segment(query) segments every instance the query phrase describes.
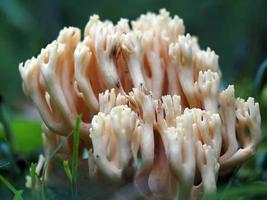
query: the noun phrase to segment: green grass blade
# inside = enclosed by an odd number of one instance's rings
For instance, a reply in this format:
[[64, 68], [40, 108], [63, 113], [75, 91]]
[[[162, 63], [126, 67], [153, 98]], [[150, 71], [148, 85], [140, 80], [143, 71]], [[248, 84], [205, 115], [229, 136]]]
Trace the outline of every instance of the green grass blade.
[[47, 166], [51, 161], [56, 155], [65, 144], [67, 141], [67, 139], [63, 139], [54, 150], [48, 157], [46, 164]]
[[9, 159], [12, 166], [12, 168], [16, 174], [19, 174], [20, 170], [16, 164], [14, 156], [14, 133], [11, 127], [11, 124], [7, 116], [6, 111], [3, 104], [3, 100], [1, 96], [0, 97], [0, 122], [2, 125], [4, 130], [5, 136], [5, 138], [10, 150], [10, 152], [9, 154], [11, 155]]
[[264, 82], [264, 78], [267, 70], [267, 57], [261, 64], [257, 72], [255, 80], [254, 92], [255, 92], [254, 96], [259, 97], [261, 89], [264, 83], [262, 82]]
[[2, 176], [0, 174], [0, 179], [9, 190], [12, 191], [12, 192], [14, 195], [17, 191], [13, 185], [6, 179]]
[[19, 190], [19, 192], [18, 190], [14, 196], [13, 200], [23, 200], [22, 193], [23, 195], [23, 190]]
[[239, 186], [239, 187], [230, 188], [226, 191], [221, 192], [217, 192], [216, 194], [209, 196], [204, 197], [203, 200], [220, 200], [237, 199], [243, 197], [245, 197], [245, 199], [249, 199], [252, 195], [253, 197], [258, 196], [266, 196], [267, 194], [267, 184], [265, 183], [263, 184], [256, 184]]
[[72, 186], [72, 180], [73, 182], [72, 177], [71, 171], [68, 160], [64, 160], [63, 163], [64, 169], [67, 176]]
[[79, 144], [79, 140], [80, 128], [81, 120], [82, 116], [80, 115], [79, 115], [76, 120], [76, 123], [75, 128], [73, 134], [73, 147], [72, 164], [72, 173], [73, 187], [76, 197], [77, 191], [77, 178], [78, 166], [78, 162]]
[[240, 168], [241, 167], [239, 167], [235, 169], [228, 183], [221, 194], [222, 194], [220, 198], [220, 200], [223, 200], [224, 198], [224, 193], [230, 189], [228, 188], [232, 188], [231, 187], [238, 172]]
[[14, 198], [12, 199], [17, 200], [23, 200], [22, 196], [23, 192], [23, 190], [16, 190], [14, 186], [6, 179], [2, 176], [0, 174], [0, 179], [7, 188], [14, 194]]
[[41, 198], [42, 200], [46, 200], [45, 187], [45, 185], [43, 177], [42, 176], [41, 183]]
[[[10, 146], [11, 150], [13, 150], [14, 147], [14, 137], [13, 139], [14, 134], [12, 128], [11, 129], [11, 124], [7, 116], [6, 111], [4, 107], [3, 103], [0, 99], [0, 122], [3, 126], [4, 131], [5, 135], [5, 139], [6, 138], [8, 143]], [[13, 151], [11, 151], [13, 152], [15, 151]]]
[[7, 162], [2, 164], [1, 163], [0, 168], [4, 168], [10, 164], [11, 163]]
[[35, 199], [35, 196], [36, 192], [35, 194], [36, 179], [36, 168], [37, 164], [35, 163], [31, 163], [30, 170], [31, 184], [32, 184], [31, 186], [32, 194], [32, 198]]
[[44, 173], [42, 175], [41, 180], [40, 178], [41, 182], [41, 199], [44, 200], [46, 199], [45, 190], [45, 183], [44, 181], [46, 173], [46, 170], [48, 166], [51, 161], [56, 155], [65, 144], [65, 142], [66, 144], [69, 137], [70, 137], [71, 133], [70, 134], [66, 136], [67, 137], [62, 140], [61, 141], [51, 154], [49, 155], [44, 167]]

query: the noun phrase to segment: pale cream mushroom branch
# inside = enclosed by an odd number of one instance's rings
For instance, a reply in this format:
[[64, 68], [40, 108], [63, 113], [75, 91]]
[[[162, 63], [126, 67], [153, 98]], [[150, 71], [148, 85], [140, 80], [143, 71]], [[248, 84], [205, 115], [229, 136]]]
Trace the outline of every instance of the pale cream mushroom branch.
[[176, 191], [176, 187], [177, 177], [175, 177], [168, 163], [168, 159], [166, 153], [165, 147], [162, 136], [156, 131], [155, 132], [155, 157], [152, 170], [151, 171], [149, 175], [148, 181], [148, 185], [150, 190], [152, 193], [153, 197], [157, 198], [168, 198], [172, 196]]
[[95, 159], [93, 155], [92, 149], [91, 148], [88, 152], [89, 156], [88, 157], [88, 174], [90, 178], [94, 178], [97, 177], [98, 171], [98, 170]]
[[209, 145], [214, 149], [217, 160], [221, 153], [222, 143], [222, 121], [219, 114], [217, 113], [215, 114], [210, 114], [210, 116], [208, 118], [208, 125], [210, 133], [211, 134], [209, 134], [212, 139], [212, 145]]
[[118, 94], [116, 94], [116, 92], [114, 88], [110, 89], [112, 90], [106, 90], [104, 93], [100, 93], [99, 96], [99, 111], [104, 113], [106, 114], [110, 113], [111, 109], [116, 106], [120, 105], [127, 104], [128, 101], [126, 97], [120, 93]]
[[144, 49], [144, 53], [146, 57], [147, 61], [147, 62], [143, 64], [146, 66], [143, 66], [149, 70], [150, 70], [151, 76], [151, 86], [150, 90], [153, 92], [153, 96], [156, 98], [160, 98], [162, 94], [163, 89], [164, 73], [164, 67], [161, 62], [159, 41], [157, 40], [158, 36], [158, 32], [148, 31], [145, 32], [144, 33], [143, 31], [141, 43], [142, 41], [142, 48]]
[[89, 20], [86, 25], [84, 29], [84, 35], [85, 37], [89, 35], [92, 37], [94, 36], [96, 27], [100, 25], [98, 24], [102, 24], [101, 23], [99, 15], [93, 14], [95, 15], [90, 16]]
[[139, 156], [140, 155], [138, 155], [141, 144], [141, 136], [143, 131], [143, 127], [142, 122], [138, 119], [136, 123], [136, 128], [132, 135], [131, 140], [132, 141], [131, 145], [131, 149], [133, 156], [133, 157], [135, 164], [137, 167], [137, 169], [140, 163]]
[[69, 108], [72, 112], [76, 114], [77, 112], [78, 107], [81, 107], [81, 105], [77, 106], [77, 102], [79, 102], [80, 97], [78, 96], [77, 95], [75, 91], [73, 86], [74, 82], [74, 52], [76, 47], [80, 40], [81, 36], [80, 29], [74, 27], [70, 27], [66, 28], [66, 27], [60, 31], [57, 39], [57, 43], [65, 45], [64, 46], [62, 50], [62, 55], [58, 55], [59, 57], [56, 64], [55, 68], [57, 75], [59, 83], [61, 83], [61, 87], [65, 98]]
[[184, 24], [182, 19], [178, 16], [171, 17], [169, 12], [162, 8], [159, 12], [158, 19], [158, 23], [157, 28], [159, 32], [159, 38], [160, 47], [161, 51], [160, 54], [162, 61], [162, 65], [163, 65], [165, 69], [167, 74], [168, 88], [168, 94], [175, 95], [183, 95], [176, 71], [176, 69], [172, 62], [170, 61], [168, 51], [169, 53], [169, 47], [171, 43], [176, 41], [178, 36], [184, 34], [185, 30]]
[[22, 62], [19, 66], [20, 73], [23, 81], [23, 88], [24, 92], [33, 102], [37, 108], [45, 124], [53, 131], [59, 134], [64, 135], [68, 132], [68, 128], [61, 123], [60, 115], [56, 112], [54, 108], [54, 104], [51, 101], [50, 96], [45, 90], [42, 79], [40, 70], [41, 66], [37, 59], [33, 57], [32, 59], [26, 61], [24, 65]]
[[41, 72], [44, 80], [44, 84], [48, 93], [49, 93], [50, 97], [55, 103], [56, 107], [61, 115], [62, 118], [69, 124], [71, 124], [70, 116], [73, 115], [73, 114], [69, 108], [68, 103], [65, 97], [65, 95], [60, 82], [62, 74], [59, 74], [60, 69], [61, 65], [57, 66], [62, 60], [64, 56], [64, 50], [65, 46], [62, 44], [55, 41], [56, 42], [54, 42], [50, 44], [44, 49], [42, 51], [38, 58], [41, 63]]
[[150, 190], [151, 190], [154, 196], [158, 198], [163, 197], [167, 197], [168, 195], [172, 195], [175, 190], [175, 186], [176, 179], [173, 175], [172, 171], [170, 169], [168, 165], [166, 168], [166, 162], [168, 162], [166, 153], [166, 149], [168, 149], [168, 142], [166, 138], [165, 131], [168, 127], [176, 127], [176, 117], [181, 115], [182, 111], [180, 103], [180, 97], [176, 95], [173, 96], [168, 95], [161, 97], [161, 100], [154, 100], [155, 112], [155, 119], [154, 130], [156, 147], [154, 164], [148, 180]]
[[193, 131], [193, 117], [191, 113], [186, 113], [177, 117], [177, 122], [176, 127], [171, 127], [166, 130], [165, 133], [166, 140], [168, 141], [168, 149], [166, 150], [169, 163], [173, 172], [178, 179], [178, 199], [190, 199], [191, 194], [194, 181], [196, 160], [195, 159], [195, 139]]
[[202, 71], [206, 71], [211, 70], [212, 72], [216, 72], [220, 75], [218, 76], [221, 77], [221, 74], [219, 66], [219, 56], [212, 50], [208, 47], [207, 50], [200, 50], [196, 51], [195, 60], [194, 60], [196, 76], [197, 77], [199, 72]]
[[95, 35], [95, 40], [93, 40], [94, 50], [99, 69], [103, 79], [102, 78], [103, 82], [107, 89], [113, 88], [117, 88], [119, 89], [121, 87], [119, 78], [116, 69], [116, 64], [113, 59], [116, 46], [118, 45], [119, 35], [119, 33], [115, 31], [113, 24], [112, 26], [108, 24], [102, 24], [102, 26], [97, 27]]
[[120, 166], [121, 164], [124, 170], [129, 164], [132, 158], [131, 145], [131, 139], [134, 132], [135, 132], [137, 117], [136, 113], [131, 110], [130, 108], [125, 105], [120, 105], [122, 106], [117, 106], [112, 109], [110, 113], [112, 126], [112, 130], [114, 133], [116, 137], [117, 143], [117, 147], [120, 160]]
[[116, 152], [114, 150], [114, 144], [115, 140], [114, 135], [111, 131], [110, 116], [106, 116], [105, 114], [100, 112], [98, 115], [95, 115], [92, 120], [90, 131], [90, 137], [92, 141], [93, 149], [93, 154], [95, 162], [99, 170], [106, 175], [106, 176], [115, 180], [119, 180], [122, 172], [115, 160], [110, 160], [110, 158], [114, 158]]
[[130, 32], [129, 20], [125, 18], [121, 18], [117, 23], [115, 26], [116, 31], [120, 32], [121, 33], [126, 33]]
[[90, 67], [94, 67], [91, 65], [92, 59], [92, 53], [89, 48], [83, 43], [79, 43], [76, 48], [74, 53], [75, 67], [75, 84], [77, 84], [77, 90], [84, 100], [90, 111], [93, 114], [97, 113], [99, 105], [98, 104], [98, 100], [93, 90], [92, 86], [88, 77], [87, 78], [88, 68]]
[[122, 48], [130, 75], [133, 83], [133, 86], [137, 88], [138, 87], [142, 84], [149, 88], [151, 87], [151, 82], [148, 78], [144, 70], [143, 65], [143, 61], [144, 53], [142, 47], [141, 49], [141, 44], [142, 36], [140, 32], [131, 32], [121, 35], [120, 40], [120, 44]]
[[125, 169], [129, 166], [132, 159], [131, 144], [131, 139], [132, 135], [135, 130], [137, 117], [135, 113], [131, 109], [125, 105], [120, 105], [111, 109], [110, 114], [99, 113], [93, 118], [92, 123], [92, 127], [90, 130], [90, 136], [92, 140], [95, 162], [99, 169], [103, 173], [112, 179], [119, 180], [122, 178], [122, 174]]
[[236, 99], [235, 98], [234, 91], [234, 87], [231, 85], [226, 89], [220, 93], [220, 115], [222, 119], [222, 123], [223, 127], [222, 132], [223, 139], [222, 146], [223, 147], [222, 151], [224, 152], [221, 156], [219, 160], [221, 167], [225, 161], [233, 156], [236, 151], [237, 151], [239, 147], [236, 135], [236, 131], [235, 127], [236, 123], [235, 104]]
[[220, 85], [220, 78], [218, 73], [217, 72], [213, 72], [210, 70], [206, 71], [200, 71], [199, 74], [197, 82], [195, 82], [195, 89], [198, 94], [199, 98], [203, 105], [202, 105], [204, 110], [214, 113], [218, 113], [218, 105]]
[[[184, 29], [183, 21], [177, 16], [171, 17], [169, 12], [164, 9], [160, 9], [159, 14], [149, 12], [145, 15], [141, 15], [136, 21], [132, 21], [132, 25], [134, 32], [142, 32], [142, 39], [141, 41], [142, 45], [142, 49], [144, 49], [144, 55], [146, 60], [144, 68], [146, 68], [151, 74], [151, 87], [147, 86], [153, 93], [154, 97], [158, 98], [162, 95], [164, 83], [164, 72], [168, 64], [169, 66], [168, 49], [170, 43], [175, 41], [178, 36], [184, 33]], [[176, 90], [173, 86], [171, 90]], [[172, 83], [173, 85], [176, 83]]]
[[181, 115], [182, 113], [181, 100], [180, 96], [175, 95], [171, 96], [169, 95], [167, 95], [162, 97], [162, 106], [164, 110], [165, 119], [169, 127], [170, 126], [175, 126], [175, 123], [176, 117]]
[[[65, 66], [60, 65], [63, 61], [65, 56], [64, 53], [65, 45], [57, 42], [52, 42], [54, 43], [48, 45], [46, 49], [43, 50], [38, 58], [41, 65], [41, 70], [42, 76], [44, 80], [45, 89], [46, 89], [50, 97], [51, 101], [55, 105], [53, 107], [60, 116], [62, 120], [62, 124], [67, 127], [69, 131], [65, 133], [66, 135], [74, 128], [76, 116], [78, 115], [78, 111], [76, 108], [76, 104], [69, 104], [72, 98], [76, 98], [71, 95], [75, 95], [74, 88], [71, 88], [74, 93], [65, 93], [64, 84], [62, 84], [61, 80], [66, 78], [64, 73], [59, 73]], [[88, 140], [87, 131], [88, 124], [82, 123], [81, 130], [81, 137], [86, 141]]]
[[142, 162], [140, 167], [137, 171], [135, 179], [135, 183], [139, 191], [146, 194], [146, 191], [149, 191], [147, 183], [148, 176], [153, 166], [154, 160], [154, 139], [155, 141], [154, 134], [153, 125], [155, 116], [154, 113], [153, 101], [152, 94], [148, 91], [142, 86], [137, 87], [132, 90], [134, 91], [129, 93], [128, 97], [129, 101], [129, 105], [138, 115], [140, 119], [141, 123], [139, 129], [141, 131], [140, 138], [140, 151]]
[[238, 150], [231, 157], [224, 161], [221, 165], [223, 171], [231, 169], [236, 166], [245, 161], [254, 155], [261, 138], [261, 118], [259, 108], [259, 104], [254, 102], [254, 99], [250, 97], [247, 101], [245, 101], [239, 97], [236, 101], [236, 107], [237, 127], [237, 136], [239, 140], [240, 145]]
[[204, 192], [206, 194], [216, 192], [216, 184], [218, 175], [219, 167], [218, 159], [217, 158], [216, 153], [212, 147], [208, 145], [204, 144], [204, 146], [199, 140], [196, 144], [196, 154], [197, 166], [200, 172], [203, 186]]
[[197, 133], [196, 137], [204, 144], [208, 145], [212, 147], [215, 153], [216, 158], [218, 159], [219, 155], [220, 157], [222, 143], [221, 128], [222, 125], [220, 117], [218, 113], [210, 113], [204, 110], [196, 109], [186, 109], [185, 112], [190, 112], [193, 114], [195, 127], [197, 128], [196, 134]]
[[169, 52], [170, 58], [175, 65], [176, 67], [176, 72], [178, 75], [180, 83], [190, 108], [192, 108], [201, 107], [200, 102], [199, 102], [195, 91], [194, 84], [194, 72], [193, 59], [195, 51], [193, 51], [193, 43], [190, 35], [188, 33], [185, 37], [184, 35], [178, 37], [177, 41], [175, 43], [171, 43], [170, 45]]
[[180, 116], [182, 113], [181, 102], [180, 104], [181, 100], [180, 96], [174, 95], [175, 96], [166, 95], [161, 98], [161, 100], [156, 100], [154, 101], [155, 111], [155, 126], [161, 135], [165, 148], [167, 148], [168, 144], [166, 140], [166, 137], [164, 137], [164, 131], [169, 127], [176, 127], [176, 117]]
[[148, 183], [149, 188], [155, 198], [159, 198], [166, 197], [173, 194], [174, 187], [173, 182], [176, 182], [175, 178], [172, 173], [169, 167], [165, 167], [167, 160], [166, 150], [168, 147], [168, 142], [166, 139], [164, 132], [169, 126], [176, 126], [176, 116], [181, 115], [180, 97], [175, 95], [173, 96], [168, 95], [159, 100], [154, 100], [155, 119], [154, 122], [155, 149], [154, 161], [153, 166], [149, 174]]
[[[250, 97], [249, 97], [247, 101], [242, 100], [244, 99], [238, 98], [236, 101], [236, 115], [238, 120], [237, 125], [242, 129], [237, 132], [237, 133], [243, 136], [242, 143], [245, 147], [251, 147], [255, 152], [261, 138], [261, 117], [259, 108], [259, 104], [254, 102], [254, 98]], [[246, 135], [245, 130], [246, 127], [250, 131], [250, 135]]]
[[160, 42], [164, 42], [169, 44], [177, 39], [178, 35], [183, 35], [185, 32], [185, 28], [184, 24], [183, 19], [176, 15], [173, 17], [171, 17], [169, 12], [165, 9], [160, 9], [158, 17], [159, 18], [158, 22], [159, 24], [158, 28], [160, 32], [160, 38], [162, 41]]

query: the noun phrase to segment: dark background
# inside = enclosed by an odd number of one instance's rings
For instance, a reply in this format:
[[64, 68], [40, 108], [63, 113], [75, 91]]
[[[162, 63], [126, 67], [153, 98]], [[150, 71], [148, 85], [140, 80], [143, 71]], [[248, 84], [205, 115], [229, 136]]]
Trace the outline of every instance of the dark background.
[[220, 57], [219, 61], [223, 74], [223, 79], [230, 83], [236, 83], [238, 87], [246, 87], [251, 83], [255, 76], [258, 67], [267, 55], [267, 17], [266, 13], [267, 1], [263, 0], [251, 1], [253, 0], [228, 0], [224, 1], [220, 0], [216, 1], [212, 0], [203, 1], [183, 0], [138, 0], [128, 1], [124, 0], [112, 1], [83, 1], [79, 0], [75, 1], [65, 0], [0, 0], [0, 93], [6, 100], [7, 104], [16, 110], [20, 109], [23, 95], [21, 88], [21, 81], [18, 70], [18, 64], [33, 56], [37, 56], [41, 48], [45, 46], [57, 37], [58, 32], [65, 26], [75, 26], [83, 29], [89, 18], [89, 16], [95, 13], [100, 15], [101, 19], [109, 19], [114, 22], [118, 21], [121, 17], [132, 19], [136, 18], [142, 13], [149, 11], [157, 12], [161, 8], [165, 8], [170, 11], [172, 16], [176, 14], [183, 18], [186, 27], [186, 31], [194, 35], [198, 36], [200, 44], [202, 48], [211, 47]]

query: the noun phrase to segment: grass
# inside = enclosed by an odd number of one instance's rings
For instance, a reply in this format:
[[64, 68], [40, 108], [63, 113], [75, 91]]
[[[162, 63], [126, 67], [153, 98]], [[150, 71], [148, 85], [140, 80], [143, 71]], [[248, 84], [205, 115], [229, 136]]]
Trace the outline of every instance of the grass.
[[29, 171], [30, 171], [31, 182], [32, 198], [35, 199], [36, 195], [36, 190], [35, 192], [36, 184], [36, 168], [37, 164], [36, 163], [32, 163]]
[[76, 120], [76, 125], [73, 134], [73, 147], [72, 164], [72, 186], [74, 193], [75, 198], [77, 195], [77, 183], [78, 165], [78, 159], [79, 147], [79, 143], [80, 125], [82, 116], [80, 115], [79, 115]]
[[244, 185], [241, 187], [233, 187], [228, 189], [224, 191], [220, 191], [215, 194], [203, 197], [203, 200], [236, 200], [240, 199], [244, 200], [249, 199], [263, 199], [261, 200], [266, 199], [267, 195], [267, 183], [256, 183], [248, 185]]
[[64, 169], [67, 176], [72, 186], [73, 182], [73, 179], [71, 170], [69, 164], [68, 160], [64, 160], [63, 163]]
[[3, 183], [13, 194], [14, 195], [13, 200], [23, 200], [22, 196], [23, 192], [23, 190], [16, 190], [16, 188], [6, 179], [2, 176], [0, 174], [0, 181], [4, 182]]
[[67, 137], [60, 141], [60, 143], [58, 145], [48, 157], [47, 161], [45, 163], [44, 172], [42, 173], [42, 177], [40, 178], [41, 186], [41, 198], [42, 200], [46, 200], [46, 192], [45, 181], [44, 181], [46, 176], [48, 165], [49, 167], [49, 164], [60, 150], [67, 142], [68, 138], [70, 137], [72, 133], [70, 133]]
[[79, 145], [79, 137], [80, 131], [81, 117], [83, 116], [79, 115], [76, 120], [76, 124], [73, 133], [73, 146], [72, 163], [72, 167], [70, 170], [70, 166], [68, 160], [64, 160], [63, 163], [64, 169], [67, 176], [69, 180], [71, 185], [72, 199], [76, 199], [77, 197], [77, 183], [78, 167], [78, 163]]
[[[40, 122], [33, 121], [22, 119], [16, 119], [11, 122], [8, 123], [11, 125], [9, 125], [12, 130], [13, 138], [14, 138], [13, 143], [13, 149], [14, 153], [17, 153], [21, 155], [27, 155], [36, 153], [36, 151], [40, 150], [42, 147], [42, 142], [41, 133], [42, 131]], [[5, 136], [5, 130], [4, 128], [0, 126], [0, 140], [3, 140], [8, 141]]]

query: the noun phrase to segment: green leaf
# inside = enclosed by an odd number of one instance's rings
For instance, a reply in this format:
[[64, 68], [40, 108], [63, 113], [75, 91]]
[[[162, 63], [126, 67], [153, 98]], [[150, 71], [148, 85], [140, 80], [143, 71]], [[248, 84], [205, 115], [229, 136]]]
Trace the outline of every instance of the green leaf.
[[[13, 136], [14, 138], [14, 149], [17, 153], [24, 154], [30, 154], [35, 152], [42, 147], [42, 143], [41, 134], [42, 132], [41, 127], [41, 123], [39, 122], [32, 121], [20, 119], [16, 119], [11, 123], [11, 127], [14, 134]], [[2, 126], [0, 124], [0, 140], [4, 140], [5, 136], [4, 130]]]
[[38, 164], [34, 163], [31, 163], [30, 169], [30, 173], [32, 184], [32, 188], [36, 187], [35, 186], [35, 182], [36, 170], [36, 165]]
[[15, 135], [15, 151], [20, 153], [21, 154], [28, 154], [33, 153], [37, 150], [42, 147], [42, 142], [41, 135], [42, 131], [41, 128], [41, 124], [38, 122], [23, 120], [15, 120], [12, 124], [12, 129]]
[[16, 190], [16, 188], [6, 179], [2, 176], [0, 174], [0, 179], [9, 190], [14, 194], [14, 198], [12, 199], [17, 200], [23, 200], [22, 196], [23, 192], [23, 190]]
[[264, 106], [265, 109], [267, 106], [267, 85], [266, 85], [264, 86], [263, 86], [260, 97], [260, 102], [261, 104], [259, 105]]
[[50, 155], [48, 155], [47, 162], [45, 163], [44, 172], [42, 175], [41, 182], [41, 199], [44, 200], [46, 199], [45, 192], [45, 182], [43, 181], [45, 177], [46, 171], [48, 170], [46, 170], [49, 165], [49, 164], [51, 161], [63, 146], [64, 146], [71, 134], [71, 132], [66, 138], [62, 139], [58, 145]]
[[263, 86], [266, 81], [266, 80], [263, 79], [266, 77], [265, 75], [267, 71], [267, 59], [265, 59], [261, 64], [259, 67], [259, 68], [256, 75], [255, 86], [254, 85], [255, 89], [254, 90], [256, 98], [257, 97], [259, 97], [260, 93], [261, 90]]
[[14, 142], [14, 133], [11, 126], [10, 120], [8, 116], [8, 111], [4, 105], [0, 101], [0, 123], [2, 126], [2, 130], [3, 128], [4, 132], [3, 136], [6, 141], [10, 147], [10, 148], [12, 151], [13, 154]]
[[0, 168], [4, 168], [8, 166], [9, 165], [11, 164], [9, 162], [5, 162], [7, 163], [0, 164]]
[[218, 192], [215, 194], [203, 197], [203, 200], [221, 200], [236, 199], [241, 197], [245, 197], [247, 199], [252, 199], [251, 196], [255, 197], [258, 196], [266, 196], [267, 194], [267, 185], [266, 183], [261, 184], [256, 183], [249, 185], [245, 185], [237, 187], [228, 188], [227, 191], [219, 192]]
[[23, 200], [22, 193], [23, 195], [23, 190], [20, 190], [16, 192], [14, 196], [13, 200]]
[[31, 163], [30, 170], [31, 184], [32, 184], [31, 186], [32, 192], [32, 196], [34, 200], [35, 195], [35, 191], [36, 179], [36, 168], [37, 164], [35, 163]]
[[76, 196], [77, 188], [77, 178], [78, 166], [78, 162], [79, 144], [79, 140], [80, 128], [81, 120], [82, 116], [80, 115], [79, 115], [76, 120], [76, 123], [73, 134], [73, 147], [72, 164], [72, 172], [73, 188], [75, 192], [75, 196]]
[[72, 185], [72, 176], [71, 171], [68, 160], [64, 160], [63, 163], [64, 169], [69, 180]]
[[47, 166], [51, 161], [56, 155], [59, 151], [65, 144], [67, 141], [67, 140], [71, 134], [70, 133], [67, 137], [62, 139], [58, 145], [54, 150], [48, 157], [46, 164]]
[[10, 191], [13, 191], [11, 192], [15, 194], [17, 191], [13, 185], [6, 179], [2, 176], [0, 174], [0, 179], [6, 186]]

